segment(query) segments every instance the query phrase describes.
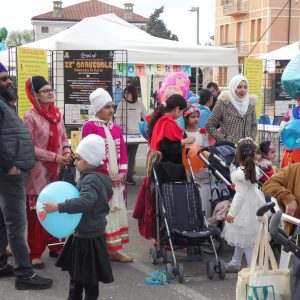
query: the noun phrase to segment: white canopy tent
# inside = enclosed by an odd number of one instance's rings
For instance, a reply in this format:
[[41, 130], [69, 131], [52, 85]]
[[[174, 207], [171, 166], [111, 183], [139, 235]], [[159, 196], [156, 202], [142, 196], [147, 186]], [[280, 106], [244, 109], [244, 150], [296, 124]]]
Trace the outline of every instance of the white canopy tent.
[[265, 54], [259, 57], [260, 58], [266, 60], [290, 60], [296, 56], [299, 52], [299, 42], [296, 42], [278, 49], [271, 52]]
[[[86, 18], [70, 28], [55, 35], [23, 46], [28, 47], [52, 50], [127, 50], [128, 56], [128, 63], [141, 64], [186, 65], [190, 65], [194, 67], [220, 67], [224, 66], [228, 67], [229, 78], [238, 73], [238, 58], [237, 49], [206, 46], [191, 46], [178, 42], [155, 37], [118, 17], [114, 14], [106, 14], [95, 17]], [[146, 76], [141, 78], [142, 93], [144, 100], [149, 99], [150, 91], [150, 80]], [[6, 60], [5, 59], [2, 53], [2, 61]]]

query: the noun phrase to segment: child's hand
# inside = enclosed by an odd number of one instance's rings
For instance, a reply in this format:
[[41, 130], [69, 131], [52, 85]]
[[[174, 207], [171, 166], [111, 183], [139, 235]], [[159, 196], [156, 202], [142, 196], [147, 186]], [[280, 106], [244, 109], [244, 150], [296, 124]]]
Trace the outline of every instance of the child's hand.
[[295, 216], [295, 214], [297, 210], [297, 203], [295, 200], [286, 205], [285, 209], [285, 213], [288, 215], [293, 216]]
[[47, 213], [51, 213], [57, 211], [58, 211], [58, 204], [53, 202], [44, 202], [43, 205], [43, 210]]
[[234, 219], [235, 218], [230, 215], [227, 215], [226, 220], [228, 223], [233, 223]]

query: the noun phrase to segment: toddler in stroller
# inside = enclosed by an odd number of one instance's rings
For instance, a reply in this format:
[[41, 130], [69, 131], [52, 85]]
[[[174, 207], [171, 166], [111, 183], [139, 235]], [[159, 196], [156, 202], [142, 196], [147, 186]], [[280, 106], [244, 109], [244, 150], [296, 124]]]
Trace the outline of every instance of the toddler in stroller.
[[[220, 279], [224, 279], [225, 275], [224, 262], [219, 258], [214, 246], [212, 238], [213, 232], [208, 226], [202, 207], [201, 199], [192, 169], [191, 167], [192, 182], [187, 181], [183, 165], [177, 165], [176, 168], [181, 168], [181, 170], [174, 170], [175, 164], [168, 162], [161, 162], [153, 167], [153, 172], [155, 180], [156, 194], [157, 226], [157, 244], [151, 250], [152, 263], [157, 263], [158, 258], [162, 257], [166, 262], [166, 253], [164, 248], [165, 244], [169, 246], [172, 254], [172, 264], [168, 263], [166, 266], [166, 271], [168, 278], [178, 276], [179, 282], [183, 282], [184, 276], [183, 265], [177, 262], [174, 246], [188, 247], [189, 246], [207, 246], [209, 243], [214, 250], [215, 261], [208, 261], [207, 266], [207, 275], [209, 279], [213, 278], [214, 272], [218, 273]], [[190, 165], [190, 162], [187, 155], [187, 159]], [[183, 175], [178, 178], [178, 174]]]

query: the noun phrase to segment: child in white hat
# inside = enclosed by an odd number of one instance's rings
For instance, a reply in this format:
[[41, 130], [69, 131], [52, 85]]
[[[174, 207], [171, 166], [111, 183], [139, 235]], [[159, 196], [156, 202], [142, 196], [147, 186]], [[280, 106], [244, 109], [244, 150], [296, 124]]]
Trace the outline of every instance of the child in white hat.
[[82, 217], [80, 222], [73, 233], [68, 239], [55, 265], [61, 267], [63, 271], [68, 271], [70, 276], [69, 294], [68, 299], [82, 298], [82, 292], [84, 288], [86, 299], [98, 299], [99, 293], [99, 281], [105, 283], [110, 283], [114, 280], [105, 241], [105, 230], [107, 223], [106, 217], [109, 212], [108, 198], [112, 196], [112, 182], [109, 177], [100, 172], [103, 161], [106, 157], [105, 150], [105, 142], [99, 135], [91, 134], [83, 139], [79, 144], [75, 156], [75, 163], [77, 170], [81, 173], [78, 186], [77, 187], [80, 192], [80, 198], [69, 199], [61, 203], [43, 202], [43, 208], [46, 213], [57, 211], [61, 213], [82, 213]]

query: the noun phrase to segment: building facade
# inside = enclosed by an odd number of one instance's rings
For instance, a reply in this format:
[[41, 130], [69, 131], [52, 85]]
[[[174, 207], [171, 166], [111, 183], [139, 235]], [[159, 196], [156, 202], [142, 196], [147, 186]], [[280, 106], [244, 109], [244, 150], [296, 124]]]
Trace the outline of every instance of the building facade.
[[53, 1], [53, 11], [42, 14], [32, 17], [31, 22], [33, 26], [36, 41], [56, 34], [74, 25], [87, 17], [91, 17], [110, 13], [114, 13], [119, 17], [133, 24], [139, 28], [146, 25], [148, 18], [146, 18], [133, 12], [133, 8], [134, 4], [130, 3], [125, 3], [123, 8], [116, 7], [100, 1], [92, 0], [83, 2], [63, 8], [63, 1]]
[[[300, 34], [300, 2], [296, 0], [216, 0], [215, 37], [215, 46], [230, 47], [238, 48], [239, 62], [242, 66], [245, 57], [258, 56], [268, 52], [272, 51], [299, 40]], [[219, 68], [218, 72], [214, 72], [214, 80], [219, 82], [220, 86], [226, 86], [228, 81], [226, 68]]]

